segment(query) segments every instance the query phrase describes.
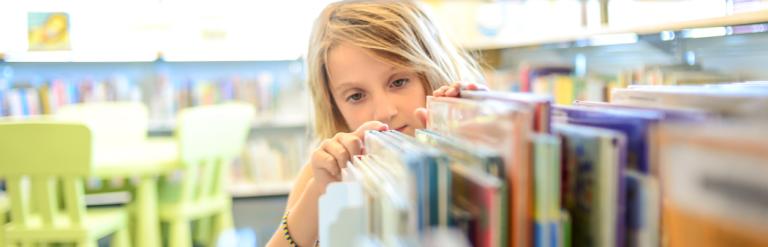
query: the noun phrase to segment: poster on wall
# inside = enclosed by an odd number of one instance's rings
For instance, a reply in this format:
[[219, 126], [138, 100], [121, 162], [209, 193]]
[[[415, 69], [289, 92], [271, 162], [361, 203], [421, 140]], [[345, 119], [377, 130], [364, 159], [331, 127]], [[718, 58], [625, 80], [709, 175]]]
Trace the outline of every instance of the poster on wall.
[[59, 51], [70, 50], [70, 29], [69, 14], [62, 12], [30, 12], [28, 15], [28, 42], [30, 51]]

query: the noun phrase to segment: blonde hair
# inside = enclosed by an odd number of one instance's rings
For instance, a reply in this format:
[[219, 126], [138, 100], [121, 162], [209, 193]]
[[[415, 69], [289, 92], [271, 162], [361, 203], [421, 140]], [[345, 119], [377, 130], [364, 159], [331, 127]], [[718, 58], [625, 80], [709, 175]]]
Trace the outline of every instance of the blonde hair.
[[343, 42], [369, 50], [375, 56], [383, 61], [399, 67], [403, 67], [415, 70], [427, 85], [423, 85], [428, 95], [440, 86], [455, 82], [468, 82], [483, 83], [484, 81], [477, 64], [471, 56], [452, 43], [433, 23], [431, 18], [412, 1], [343, 1], [328, 5], [314, 23], [307, 56], [308, 80], [314, 107], [314, 134], [319, 139], [329, 138], [338, 132], [349, 132], [350, 129], [336, 105], [330, 90], [326, 66], [328, 52], [335, 46]]

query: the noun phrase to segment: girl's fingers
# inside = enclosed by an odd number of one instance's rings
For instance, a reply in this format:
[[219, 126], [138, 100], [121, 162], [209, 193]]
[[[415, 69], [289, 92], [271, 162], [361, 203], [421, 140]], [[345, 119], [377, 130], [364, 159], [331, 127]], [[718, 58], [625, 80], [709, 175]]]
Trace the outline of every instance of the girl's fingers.
[[446, 91], [445, 96], [448, 97], [458, 97], [459, 95], [459, 89], [455, 87], [451, 87]]
[[[351, 158], [349, 153], [347, 151], [338, 141], [334, 139], [334, 140], [328, 142], [323, 146], [323, 150], [327, 153], [333, 156], [335, 161], [334, 163], [339, 171], [342, 168], [346, 166], [346, 162]], [[337, 173], [333, 175], [340, 174]]]
[[313, 161], [314, 165], [318, 166], [332, 176], [336, 177], [340, 174], [340, 170], [336, 160], [334, 156], [322, 150], [318, 150], [315, 154], [315, 160]]
[[416, 108], [418, 109], [414, 110], [414, 114], [416, 117], [420, 122], [423, 125], [418, 127], [420, 128], [426, 128], [426, 127], [428, 120], [428, 110], [425, 108]]
[[[346, 151], [349, 156], [348, 160], [350, 160], [356, 155], [362, 154], [363, 144], [361, 140], [354, 135], [348, 134], [344, 134], [337, 138], [338, 142], [344, 147]], [[341, 167], [345, 168], [347, 164], [346, 160]]]
[[361, 140], [365, 139], [364, 138], [364, 135], [367, 130], [377, 130], [382, 131], [390, 129], [388, 128], [390, 127], [386, 124], [378, 121], [370, 121], [363, 124], [359, 127], [352, 133], [356, 136]]

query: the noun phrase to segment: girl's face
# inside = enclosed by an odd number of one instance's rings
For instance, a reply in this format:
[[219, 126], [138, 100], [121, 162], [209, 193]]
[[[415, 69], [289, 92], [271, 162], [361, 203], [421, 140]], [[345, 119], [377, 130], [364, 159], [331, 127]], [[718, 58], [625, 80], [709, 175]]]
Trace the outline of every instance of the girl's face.
[[390, 65], [377, 59], [365, 49], [350, 44], [341, 44], [330, 50], [328, 55], [327, 68], [329, 76], [329, 86], [335, 102], [350, 129], [355, 130], [365, 122], [375, 120], [389, 125], [390, 129], [394, 129], [412, 136], [417, 128], [423, 128], [423, 125], [413, 112], [418, 108], [425, 106], [426, 96], [424, 83], [415, 71]]

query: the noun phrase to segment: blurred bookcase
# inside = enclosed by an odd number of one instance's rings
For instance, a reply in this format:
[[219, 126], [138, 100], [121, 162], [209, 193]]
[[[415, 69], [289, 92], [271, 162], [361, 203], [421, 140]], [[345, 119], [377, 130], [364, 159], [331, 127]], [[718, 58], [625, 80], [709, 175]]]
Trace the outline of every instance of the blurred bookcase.
[[303, 57], [313, 19], [326, 1], [312, 1], [297, 9], [291, 1], [262, 3], [243, 1], [167, 1], [99, 2], [34, 0], [23, 2], [0, 2], [0, 54], [0, 116], [18, 116], [55, 113], [59, 106], [74, 103], [108, 101], [141, 101], [149, 108], [149, 136], [169, 136], [173, 134], [175, 115], [182, 108], [236, 100], [252, 103], [258, 110], [247, 146], [242, 156], [233, 166], [233, 197], [245, 197], [288, 194], [293, 178], [304, 163], [309, 139], [308, 119], [309, 111]]
[[175, 115], [181, 109], [193, 106], [213, 104], [233, 100], [249, 102], [256, 106], [256, 117], [247, 146], [242, 156], [233, 166], [231, 194], [236, 197], [283, 195], [288, 194], [293, 179], [303, 165], [309, 140], [309, 133], [307, 127], [308, 105], [302, 59], [282, 61], [218, 61], [196, 62], [169, 62], [161, 60], [146, 62], [0, 62], [0, 102], [3, 116], [19, 116], [45, 114], [54, 114], [57, 108], [67, 104], [90, 102], [115, 101], [139, 101], [147, 105], [150, 115], [149, 136], [173, 136]]
[[[635, 84], [665, 85], [700, 84], [760, 80], [768, 80], [768, 72], [760, 66], [768, 61], [768, 1], [753, 0], [747, 1], [694, 1], [690, 0], [670, 1], [587, 1], [561, 1], [429, 2], [437, 17], [456, 38], [457, 43], [477, 56], [485, 70], [487, 82], [492, 89], [508, 91], [519, 91], [551, 94], [559, 104], [569, 104], [574, 100], [608, 101], [610, 89]], [[465, 18], [455, 18], [462, 12]]]

